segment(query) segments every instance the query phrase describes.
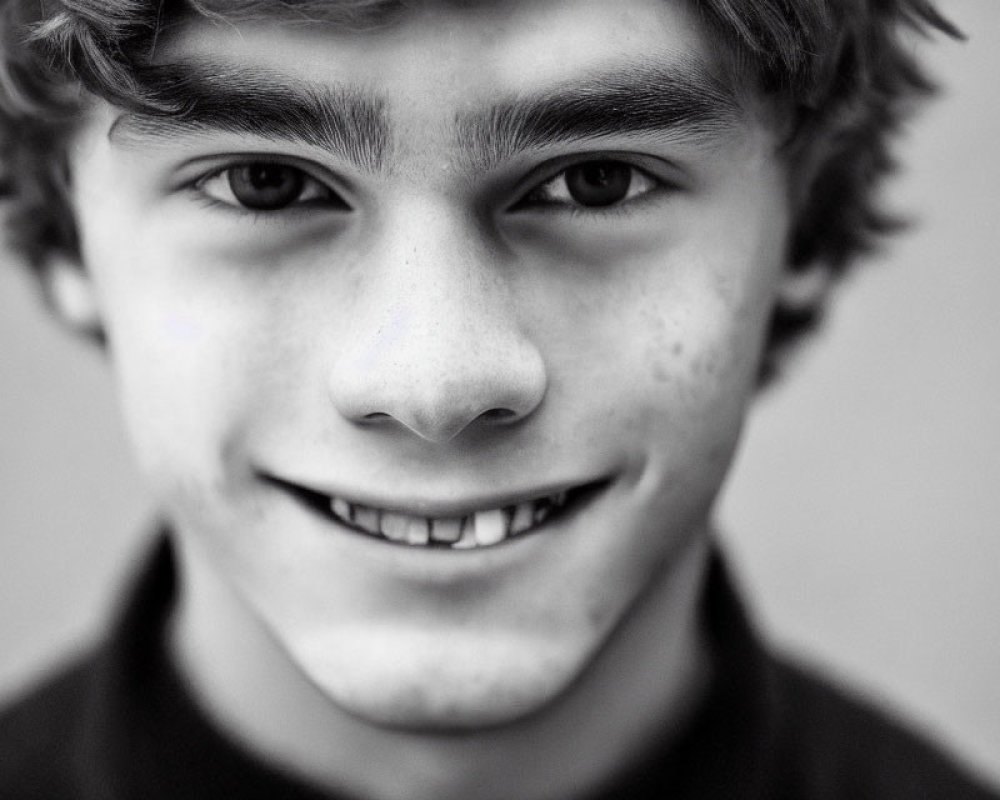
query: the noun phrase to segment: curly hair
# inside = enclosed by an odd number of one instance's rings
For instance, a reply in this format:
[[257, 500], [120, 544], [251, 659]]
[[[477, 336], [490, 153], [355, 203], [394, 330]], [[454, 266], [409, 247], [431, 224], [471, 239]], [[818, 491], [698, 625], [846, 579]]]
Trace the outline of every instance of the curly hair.
[[[877, 190], [894, 167], [890, 146], [894, 135], [916, 101], [932, 92], [932, 85], [903, 39], [904, 29], [962, 35], [925, 0], [689, 0], [719, 45], [720, 59], [734, 88], [764, 97], [788, 114], [794, 125], [783, 149], [797, 186], [787, 268], [797, 271], [819, 265], [837, 278], [899, 224], [882, 206]], [[1, 190], [8, 198], [8, 241], [38, 271], [52, 252], [77, 253], [77, 235], [66, 193], [65, 148], [89, 93], [127, 109], [182, 116], [184, 109], [164, 101], [151, 60], [158, 36], [189, 15], [237, 19], [269, 17], [302, 22], [320, 17], [360, 29], [386, 23], [405, 8], [406, 0], [46, 0], [0, 0], [0, 162], [3, 166]], [[779, 301], [773, 311], [762, 374], [766, 379], [774, 370], [780, 354], [820, 319], [821, 306], [784, 304]]]

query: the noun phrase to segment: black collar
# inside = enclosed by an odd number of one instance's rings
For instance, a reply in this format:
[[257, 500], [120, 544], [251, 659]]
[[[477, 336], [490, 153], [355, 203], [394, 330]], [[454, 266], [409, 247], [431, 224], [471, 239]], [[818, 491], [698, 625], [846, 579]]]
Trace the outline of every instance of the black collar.
[[[267, 765], [215, 728], [196, 704], [165, 653], [164, 630], [176, 591], [174, 556], [167, 536], [163, 536], [143, 569], [91, 673], [77, 748], [92, 798], [132, 798], [150, 800], [330, 800], [332, 796]], [[601, 798], [657, 798], [713, 800], [763, 796], [774, 733], [769, 717], [770, 661], [759, 642], [736, 595], [723, 560], [717, 552], [712, 557], [701, 607], [711, 649], [713, 682], [687, 730], [667, 746], [652, 745], [650, 755], [629, 775]]]

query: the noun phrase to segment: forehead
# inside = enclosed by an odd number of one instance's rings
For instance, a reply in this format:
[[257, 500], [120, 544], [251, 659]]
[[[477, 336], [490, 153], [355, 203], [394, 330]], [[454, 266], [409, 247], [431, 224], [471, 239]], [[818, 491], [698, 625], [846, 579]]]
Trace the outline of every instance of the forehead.
[[227, 59], [233, 62], [264, 64], [311, 79], [359, 77], [370, 84], [407, 75], [417, 79], [437, 78], [442, 91], [457, 85], [472, 91], [487, 84], [492, 91], [501, 78], [512, 90], [544, 78], [558, 83], [614, 63], [685, 62], [702, 70], [712, 67], [717, 58], [695, 14], [678, 0], [468, 0], [411, 0], [407, 2], [324, 0], [297, 3], [268, 0], [225, 0], [214, 4], [228, 22], [189, 16], [176, 35], [165, 38], [174, 46], [157, 45], [161, 60], [178, 54]]

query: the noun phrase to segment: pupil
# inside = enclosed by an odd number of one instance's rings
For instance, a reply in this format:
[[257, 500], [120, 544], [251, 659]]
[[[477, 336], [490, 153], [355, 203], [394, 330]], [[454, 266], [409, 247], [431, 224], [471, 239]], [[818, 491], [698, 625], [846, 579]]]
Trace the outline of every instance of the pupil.
[[301, 171], [292, 167], [278, 164], [254, 163], [229, 170], [229, 184], [235, 198], [246, 207], [259, 210], [274, 210], [286, 207], [296, 200], [301, 193], [304, 183], [304, 177]]
[[583, 206], [596, 207], [607, 206], [623, 200], [627, 195], [631, 182], [632, 168], [626, 164], [610, 161], [601, 161], [582, 164], [569, 168], [566, 174], [567, 187], [571, 197]]

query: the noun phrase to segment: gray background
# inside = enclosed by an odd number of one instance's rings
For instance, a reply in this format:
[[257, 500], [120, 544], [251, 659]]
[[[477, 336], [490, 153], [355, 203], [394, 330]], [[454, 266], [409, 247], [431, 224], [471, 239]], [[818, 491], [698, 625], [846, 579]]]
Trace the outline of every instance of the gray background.
[[[800, 355], [786, 379], [758, 402], [720, 512], [721, 528], [760, 618], [775, 639], [928, 727], [970, 762], [1000, 782], [1000, 267], [1000, 4], [995, 0], [944, 0], [942, 7], [972, 36], [969, 43], [916, 44], [948, 90], [919, 120], [901, 150], [907, 170], [890, 191], [894, 202], [921, 223], [842, 288], [824, 331]], [[0, 264], [0, 290], [0, 696], [7, 694], [97, 629], [131, 560], [143, 545], [152, 511], [132, 467], [115, 415], [113, 386], [98, 354], [71, 340], [44, 316], [20, 272]]]

